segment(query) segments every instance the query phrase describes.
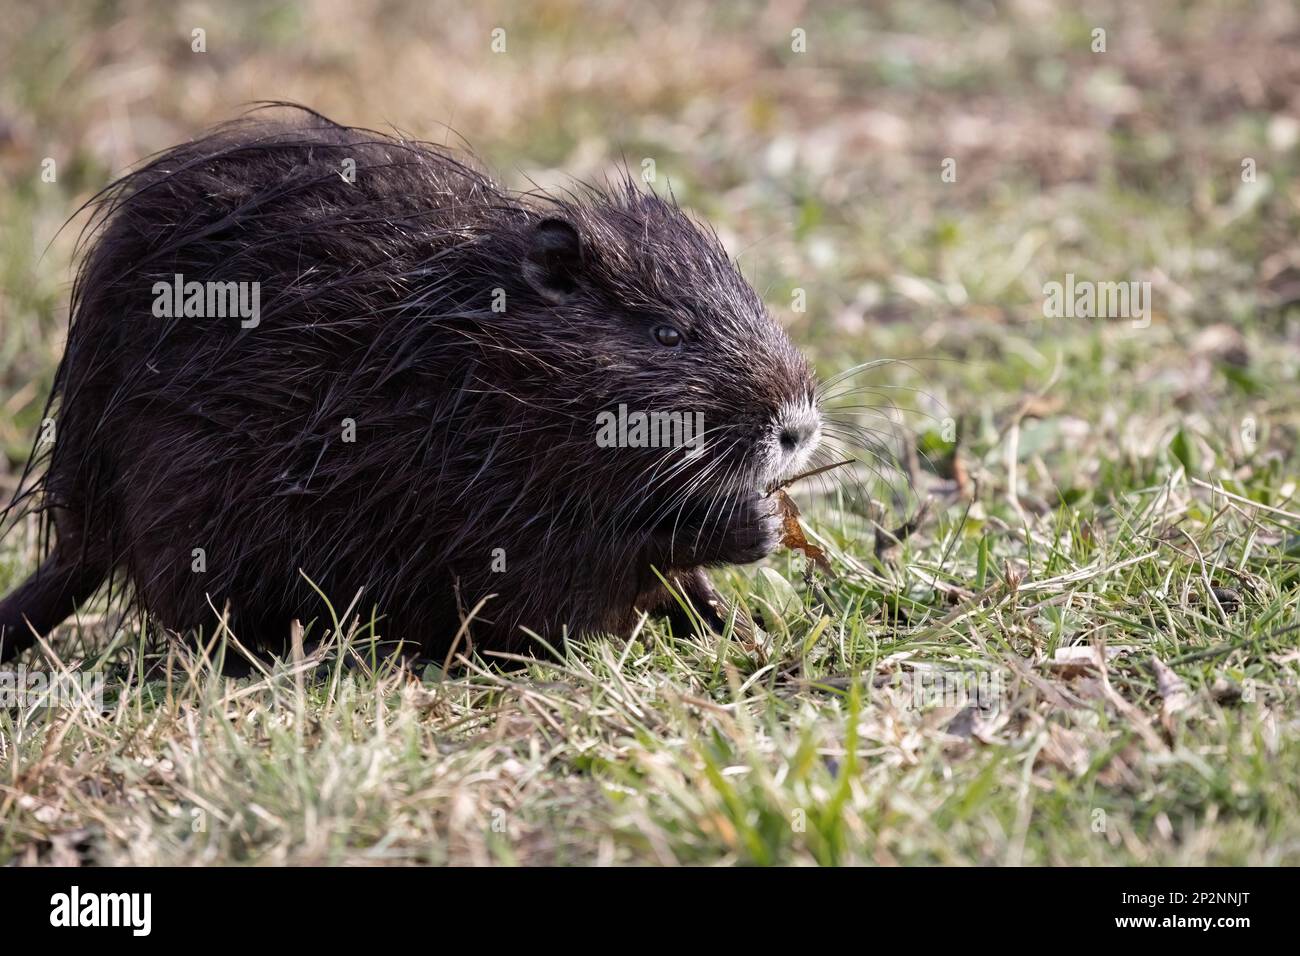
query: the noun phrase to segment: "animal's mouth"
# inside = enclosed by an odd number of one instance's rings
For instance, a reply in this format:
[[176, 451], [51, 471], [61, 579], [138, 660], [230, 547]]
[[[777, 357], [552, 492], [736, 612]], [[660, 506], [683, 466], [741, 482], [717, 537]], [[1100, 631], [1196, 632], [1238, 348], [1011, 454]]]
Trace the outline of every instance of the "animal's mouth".
[[[781, 407], [773, 421], [765, 426], [745, 458], [731, 464], [731, 478], [723, 484], [711, 483], [697, 489], [690, 486], [691, 476], [680, 476], [688, 489], [683, 499], [672, 499], [672, 490], [667, 490], [653, 521], [655, 542], [668, 553], [660, 558], [677, 567], [704, 564], [742, 564], [757, 560], [774, 551], [780, 542], [781, 520], [776, 490], [798, 478], [811, 459], [821, 435], [821, 413], [811, 404], [796, 403]], [[720, 470], [727, 474], [725, 463]]]

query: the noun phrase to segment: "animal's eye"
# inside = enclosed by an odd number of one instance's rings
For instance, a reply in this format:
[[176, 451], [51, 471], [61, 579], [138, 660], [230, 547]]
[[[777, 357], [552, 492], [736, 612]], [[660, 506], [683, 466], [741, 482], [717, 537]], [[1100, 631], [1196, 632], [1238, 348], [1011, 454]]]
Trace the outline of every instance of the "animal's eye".
[[682, 334], [678, 329], [671, 325], [657, 325], [653, 330], [653, 334], [656, 341], [660, 344], [666, 347], [675, 347], [681, 344], [682, 340]]

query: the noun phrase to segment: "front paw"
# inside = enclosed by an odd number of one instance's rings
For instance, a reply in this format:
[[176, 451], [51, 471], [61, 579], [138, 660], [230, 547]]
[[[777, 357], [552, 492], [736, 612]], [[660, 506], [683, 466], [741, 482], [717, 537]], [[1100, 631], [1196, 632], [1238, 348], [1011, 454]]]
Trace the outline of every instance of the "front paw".
[[780, 541], [781, 521], [776, 502], [757, 492], [748, 492], [733, 498], [704, 497], [683, 507], [669, 520], [663, 521], [656, 533], [654, 546], [649, 556], [652, 564], [676, 567], [749, 563], [760, 559], [773, 551]]
[[774, 551], [780, 542], [781, 528], [781, 518], [775, 501], [754, 491], [742, 499], [724, 523], [716, 560], [720, 563], [743, 564], [759, 560]]

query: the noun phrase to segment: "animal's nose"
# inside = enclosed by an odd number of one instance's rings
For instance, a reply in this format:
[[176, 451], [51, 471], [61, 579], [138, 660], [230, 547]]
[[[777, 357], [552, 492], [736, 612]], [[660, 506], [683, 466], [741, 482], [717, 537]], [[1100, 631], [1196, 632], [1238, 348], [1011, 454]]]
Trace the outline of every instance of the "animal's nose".
[[783, 449], [788, 452], [793, 452], [810, 439], [812, 432], [812, 428], [800, 425], [786, 425], [781, 428], [779, 435], [779, 440]]
[[777, 437], [782, 450], [788, 454], [797, 452], [816, 439], [820, 423], [819, 415], [813, 407], [795, 406], [782, 409], [777, 422]]

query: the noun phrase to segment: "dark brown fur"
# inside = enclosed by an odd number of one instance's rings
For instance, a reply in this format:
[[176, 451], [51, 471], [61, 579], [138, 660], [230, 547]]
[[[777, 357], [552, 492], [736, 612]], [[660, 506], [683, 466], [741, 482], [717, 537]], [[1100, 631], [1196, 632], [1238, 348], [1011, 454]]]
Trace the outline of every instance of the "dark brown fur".
[[[806, 456], [816, 437], [815, 389], [807, 366], [713, 237], [674, 206], [625, 182], [563, 198], [510, 194], [441, 148], [335, 124], [306, 110], [285, 119], [258, 114], [166, 152], [106, 190], [74, 288], [69, 338], [50, 401], [57, 440], [37, 449], [9, 517], [36, 507], [53, 524], [42, 569], [0, 604], [1, 655], [9, 657], [49, 631], [108, 580], [123, 586], [152, 618], [174, 632], [211, 627], [224, 606], [242, 642], [273, 650], [283, 647], [291, 620], [324, 617], [315, 583], [341, 610], [360, 589], [363, 616], [376, 609], [382, 633], [440, 656], [473, 607], [472, 641], [479, 650], [523, 650], [532, 632], [548, 637], [629, 630], [640, 612], [661, 609], [667, 598], [656, 569], [697, 599], [707, 589], [703, 566], [756, 560], [776, 545], [776, 525], [760, 489]], [[681, 450], [596, 447], [596, 414], [623, 404], [634, 410], [702, 411], [709, 434], [705, 454], [688, 460]], [[185, 280], [260, 283], [261, 324], [242, 329], [238, 318], [157, 318], [152, 287], [180, 273]], [[682, 344], [668, 348], [656, 338], [666, 323], [681, 331]], [[346, 419], [355, 422], [355, 442], [342, 441]], [[205, 552], [206, 570], [193, 570], [195, 548]], [[345, 160], [356, 161], [355, 183], [344, 179]]]

